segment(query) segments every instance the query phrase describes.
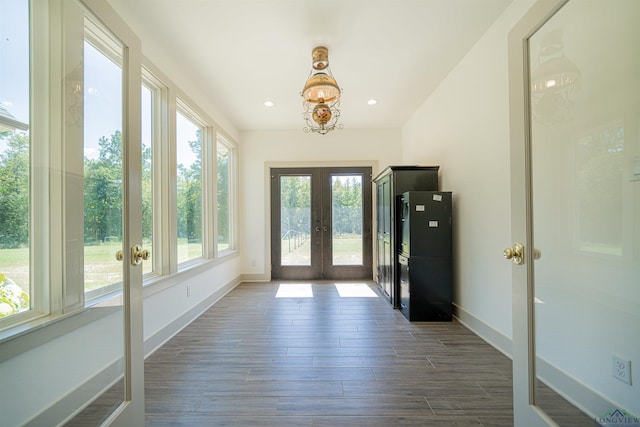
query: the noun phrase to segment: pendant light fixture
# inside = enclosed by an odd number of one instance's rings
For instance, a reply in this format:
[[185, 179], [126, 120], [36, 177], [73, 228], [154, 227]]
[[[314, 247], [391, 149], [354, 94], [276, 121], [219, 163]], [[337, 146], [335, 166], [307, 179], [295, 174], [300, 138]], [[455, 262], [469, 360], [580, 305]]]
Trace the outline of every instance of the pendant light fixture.
[[323, 46], [317, 46], [312, 51], [312, 70], [305, 84], [301, 95], [303, 99], [303, 117], [306, 121], [305, 132], [316, 132], [323, 135], [336, 128], [341, 129], [343, 125], [337, 124], [340, 114], [339, 107], [342, 90], [338, 85], [329, 68], [328, 49]]

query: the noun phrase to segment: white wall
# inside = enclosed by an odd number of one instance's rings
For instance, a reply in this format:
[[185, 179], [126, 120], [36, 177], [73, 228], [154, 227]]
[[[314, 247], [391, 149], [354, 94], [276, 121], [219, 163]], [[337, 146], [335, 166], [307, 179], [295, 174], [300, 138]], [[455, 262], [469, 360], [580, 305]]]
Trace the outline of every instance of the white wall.
[[299, 165], [304, 166], [336, 166], [369, 165], [373, 166], [373, 174], [391, 164], [401, 164], [401, 133], [398, 129], [372, 129], [366, 130], [352, 129], [336, 130], [326, 135], [306, 134], [301, 130], [265, 131], [246, 131], [240, 133], [240, 221], [242, 228], [241, 250], [243, 255], [242, 270], [246, 279], [264, 280], [270, 278], [269, 221], [269, 183], [267, 179], [269, 166], [278, 167]]
[[533, 2], [518, 1], [511, 5], [403, 127], [403, 162], [408, 163], [427, 163], [441, 165], [441, 190], [454, 192], [455, 289], [454, 300], [461, 318], [469, 322], [478, 320], [493, 330], [496, 335], [488, 338], [505, 351], [510, 353], [511, 321], [511, 265], [502, 258], [502, 251], [510, 245], [509, 119], [508, 88], [507, 33]]

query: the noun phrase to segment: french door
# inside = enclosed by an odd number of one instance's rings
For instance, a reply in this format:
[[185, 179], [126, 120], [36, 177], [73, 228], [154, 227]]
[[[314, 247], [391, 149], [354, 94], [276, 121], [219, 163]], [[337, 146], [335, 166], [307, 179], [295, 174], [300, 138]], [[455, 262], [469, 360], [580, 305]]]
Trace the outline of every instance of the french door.
[[610, 1], [592, 0], [552, 1], [538, 1], [509, 34], [510, 73], [512, 246], [505, 250], [505, 256], [513, 261], [513, 352], [515, 425], [637, 425], [640, 414], [640, 376], [630, 368], [640, 354], [640, 296], [638, 285], [640, 274], [640, 90], [640, 26], [640, 2], [633, 0]]
[[372, 276], [372, 244], [371, 167], [334, 167], [330, 168], [271, 168], [271, 242], [272, 278], [297, 280], [352, 279], [370, 280]]
[[[98, 0], [50, 0], [51, 26], [61, 30], [60, 70], [63, 84], [61, 93], [63, 109], [51, 108], [60, 115], [64, 172], [60, 180], [64, 207], [63, 248], [64, 306], [76, 310], [83, 310], [88, 318], [96, 318], [75, 333], [81, 336], [63, 358], [77, 361], [72, 372], [59, 372], [66, 361], [47, 361], [51, 378], [61, 375], [60, 384], [73, 375], [82, 386], [73, 399], [69, 399], [68, 410], [77, 415], [70, 424], [133, 426], [144, 424], [144, 405], [142, 309], [142, 260], [147, 258], [141, 248], [141, 151], [140, 132], [141, 54], [139, 41], [127, 26], [105, 2]], [[77, 413], [86, 403], [86, 399], [96, 395], [94, 404]]]

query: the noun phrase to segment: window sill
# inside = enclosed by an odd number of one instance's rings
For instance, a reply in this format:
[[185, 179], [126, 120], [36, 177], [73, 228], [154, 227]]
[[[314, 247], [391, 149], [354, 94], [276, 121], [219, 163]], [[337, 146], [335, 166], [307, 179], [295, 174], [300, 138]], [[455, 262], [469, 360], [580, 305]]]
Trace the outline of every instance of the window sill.
[[106, 307], [94, 306], [77, 312], [55, 316], [45, 316], [24, 323], [0, 333], [0, 363], [34, 348], [97, 320], [113, 312], [118, 307]]
[[226, 251], [214, 259], [202, 259], [183, 265], [181, 270], [170, 276], [155, 276], [145, 281], [143, 285], [144, 289], [143, 294], [145, 298], [152, 296], [178, 284], [183, 282], [187, 279], [207, 271], [216, 266], [222, 264], [240, 256], [240, 252], [236, 249], [231, 251]]
[[[110, 295], [105, 300], [77, 312], [55, 316], [43, 316], [25, 322], [0, 332], [0, 363], [17, 356], [40, 345], [53, 340], [69, 332], [84, 326], [112, 313], [115, 308], [108, 303], [115, 295]], [[145, 281], [143, 293], [145, 298], [163, 291], [189, 278], [204, 272], [216, 266], [240, 256], [239, 250], [225, 252], [215, 259], [202, 260], [192, 263], [175, 274], [170, 276], [155, 276]]]

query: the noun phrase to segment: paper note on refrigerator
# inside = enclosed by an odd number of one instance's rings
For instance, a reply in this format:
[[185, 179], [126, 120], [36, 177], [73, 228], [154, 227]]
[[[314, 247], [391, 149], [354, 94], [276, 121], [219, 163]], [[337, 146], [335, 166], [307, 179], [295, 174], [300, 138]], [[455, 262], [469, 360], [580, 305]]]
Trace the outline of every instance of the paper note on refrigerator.
[[434, 194], [433, 196], [433, 200], [436, 201], [441, 202], [442, 200], [442, 195], [438, 194]]
[[423, 205], [417, 204], [416, 207], [416, 211], [421, 212], [425, 211], [425, 205]]
[[429, 226], [430, 228], [434, 228], [438, 227], [438, 221], [429, 221]]

